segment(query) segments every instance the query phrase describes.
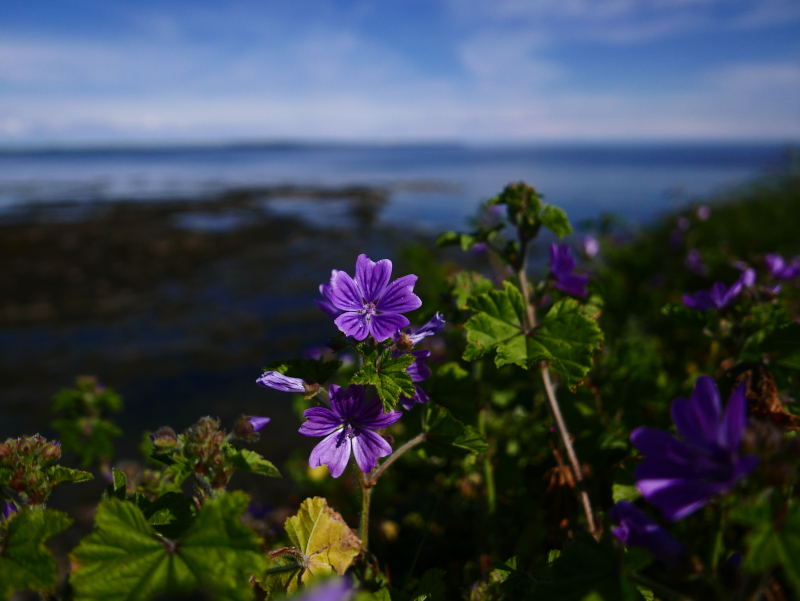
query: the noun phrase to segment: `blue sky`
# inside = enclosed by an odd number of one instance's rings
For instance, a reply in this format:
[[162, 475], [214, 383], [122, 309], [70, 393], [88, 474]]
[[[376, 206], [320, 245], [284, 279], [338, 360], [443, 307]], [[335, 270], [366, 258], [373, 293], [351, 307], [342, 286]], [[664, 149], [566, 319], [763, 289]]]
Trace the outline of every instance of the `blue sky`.
[[43, 2], [4, 0], [0, 5], [0, 144], [113, 141], [269, 140], [274, 139], [385, 141], [451, 140], [486, 142], [688, 140], [800, 140], [800, 2], [796, 0], [359, 0], [148, 1], [50, 0]]

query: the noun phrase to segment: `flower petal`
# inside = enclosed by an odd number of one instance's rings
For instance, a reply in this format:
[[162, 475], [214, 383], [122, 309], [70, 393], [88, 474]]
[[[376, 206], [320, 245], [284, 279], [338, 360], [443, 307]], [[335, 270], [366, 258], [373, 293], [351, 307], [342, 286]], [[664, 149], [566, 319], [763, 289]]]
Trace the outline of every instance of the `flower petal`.
[[409, 335], [409, 339], [413, 345], [417, 344], [423, 339], [428, 336], [435, 335], [443, 331], [446, 323], [441, 313], [437, 311], [433, 317], [424, 325], [419, 329]]
[[403, 313], [419, 308], [422, 304], [421, 300], [413, 291], [415, 285], [418, 279], [416, 275], [410, 274], [399, 278], [390, 283], [383, 292], [376, 303], [376, 309], [384, 313]]
[[329, 435], [325, 438], [313, 449], [309, 458], [309, 463], [310, 467], [318, 467], [324, 464], [327, 465], [332, 477], [337, 478], [342, 475], [346, 467], [350, 457], [351, 451], [351, 443], [349, 438], [342, 429]]
[[589, 294], [586, 288], [589, 280], [588, 276], [586, 276], [575, 274], [567, 274], [565, 275], [558, 276], [554, 283], [555, 287], [565, 293], [584, 298]]
[[332, 411], [337, 414], [340, 418], [345, 419], [352, 418], [356, 420], [365, 404], [365, 388], [361, 385], [351, 385], [344, 389], [338, 388], [335, 392], [329, 395]]
[[378, 458], [387, 456], [392, 454], [392, 447], [381, 436], [370, 430], [362, 428], [357, 428], [357, 434], [352, 438], [353, 453], [357, 463], [362, 472], [368, 473], [377, 463]]
[[425, 360], [431, 356], [431, 350], [421, 350], [419, 351], [414, 351], [411, 353], [415, 358], [414, 362], [406, 369], [406, 373], [410, 376], [413, 382], [419, 382], [428, 379], [431, 375], [431, 371], [425, 363]]
[[332, 318], [338, 317], [342, 312], [342, 311], [329, 302], [316, 299], [314, 301], [321, 310], [327, 314]]
[[391, 276], [392, 270], [392, 262], [387, 259], [380, 260], [376, 262], [371, 261], [366, 254], [361, 254], [358, 258], [356, 264], [355, 280], [361, 290], [364, 299], [369, 303], [375, 302], [381, 295], [385, 289]]
[[307, 421], [302, 424], [299, 431], [302, 435], [315, 437], [318, 436], [325, 436], [336, 430], [342, 426], [342, 420], [335, 412], [330, 409], [322, 407], [314, 407], [304, 411], [303, 415]]
[[345, 271], [339, 271], [333, 281], [333, 286], [330, 292], [330, 300], [334, 306], [344, 311], [359, 311], [364, 309], [363, 294], [355, 281]]
[[373, 314], [368, 321], [369, 330], [373, 337], [378, 342], [382, 342], [399, 330], [405, 327], [409, 324], [409, 320], [404, 316], [397, 313], [384, 313], [382, 314]]
[[399, 402], [403, 409], [410, 410], [418, 403], [428, 403], [430, 399], [423, 389], [416, 384], [415, 385], [415, 394], [411, 397], [401, 395], [399, 398]]
[[727, 489], [726, 485], [716, 482], [705, 482], [692, 479], [675, 478], [673, 479], [665, 479], [641, 480], [636, 483], [636, 487], [645, 499], [660, 510], [665, 519], [673, 522], [681, 520], [701, 508], [714, 496]]
[[744, 382], [735, 387], [729, 398], [724, 414], [719, 432], [719, 443], [729, 451], [734, 454], [738, 449], [741, 442], [741, 436], [746, 424], [747, 416], [746, 385]]
[[350, 336], [360, 341], [365, 339], [370, 334], [370, 329], [365, 315], [353, 312], [345, 312], [334, 320], [335, 325], [347, 336]]
[[289, 377], [275, 371], [266, 371], [255, 381], [258, 385], [266, 388], [270, 388], [285, 392], [294, 392], [305, 393], [304, 381], [299, 378]]

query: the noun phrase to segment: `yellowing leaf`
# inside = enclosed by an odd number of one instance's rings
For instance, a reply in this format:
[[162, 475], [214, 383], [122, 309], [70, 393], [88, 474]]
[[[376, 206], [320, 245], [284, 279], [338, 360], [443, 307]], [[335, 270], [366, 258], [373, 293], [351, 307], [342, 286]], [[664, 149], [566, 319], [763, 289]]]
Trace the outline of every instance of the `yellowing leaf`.
[[332, 510], [327, 504], [326, 499], [320, 497], [308, 498], [302, 503], [297, 515], [287, 519], [285, 526], [287, 533], [296, 547], [303, 555], [305, 570], [302, 576], [303, 583], [308, 584], [316, 576], [327, 576], [335, 573], [340, 575], [344, 573], [361, 550], [361, 542], [356, 533], [348, 526], [339, 513]]

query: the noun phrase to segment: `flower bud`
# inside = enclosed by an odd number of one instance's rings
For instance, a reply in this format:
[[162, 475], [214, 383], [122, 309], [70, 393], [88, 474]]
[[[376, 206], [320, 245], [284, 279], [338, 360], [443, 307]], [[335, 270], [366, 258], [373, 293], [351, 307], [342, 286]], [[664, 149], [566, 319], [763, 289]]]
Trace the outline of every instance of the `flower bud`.
[[57, 460], [61, 457], [61, 443], [58, 441], [54, 441], [43, 448], [40, 455], [40, 460], [43, 462], [49, 462]]
[[165, 426], [160, 428], [154, 433], [150, 434], [150, 437], [154, 445], [157, 450], [168, 450], [177, 446], [178, 440], [176, 433], [169, 427]]

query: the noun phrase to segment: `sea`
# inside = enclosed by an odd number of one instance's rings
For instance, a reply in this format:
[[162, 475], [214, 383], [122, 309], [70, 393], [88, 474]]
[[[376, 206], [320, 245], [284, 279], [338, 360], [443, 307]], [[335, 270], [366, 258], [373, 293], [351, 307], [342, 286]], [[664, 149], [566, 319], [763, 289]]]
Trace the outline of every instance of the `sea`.
[[[786, 144], [677, 143], [508, 146], [483, 146], [462, 144], [380, 145], [274, 143], [159, 147], [56, 149], [0, 152], [0, 215], [31, 203], [92, 202], [212, 198], [227, 190], [282, 186], [306, 186], [329, 188], [353, 186], [380, 187], [388, 192], [389, 201], [378, 217], [383, 223], [432, 231], [462, 227], [480, 203], [498, 193], [506, 184], [522, 180], [535, 187], [549, 202], [563, 207], [575, 223], [611, 212], [634, 223], [644, 223], [666, 211], [733, 188], [786, 165], [790, 147]], [[329, 212], [309, 211], [303, 203], [290, 201], [272, 206], [276, 210], [318, 221], [338, 218]]]

